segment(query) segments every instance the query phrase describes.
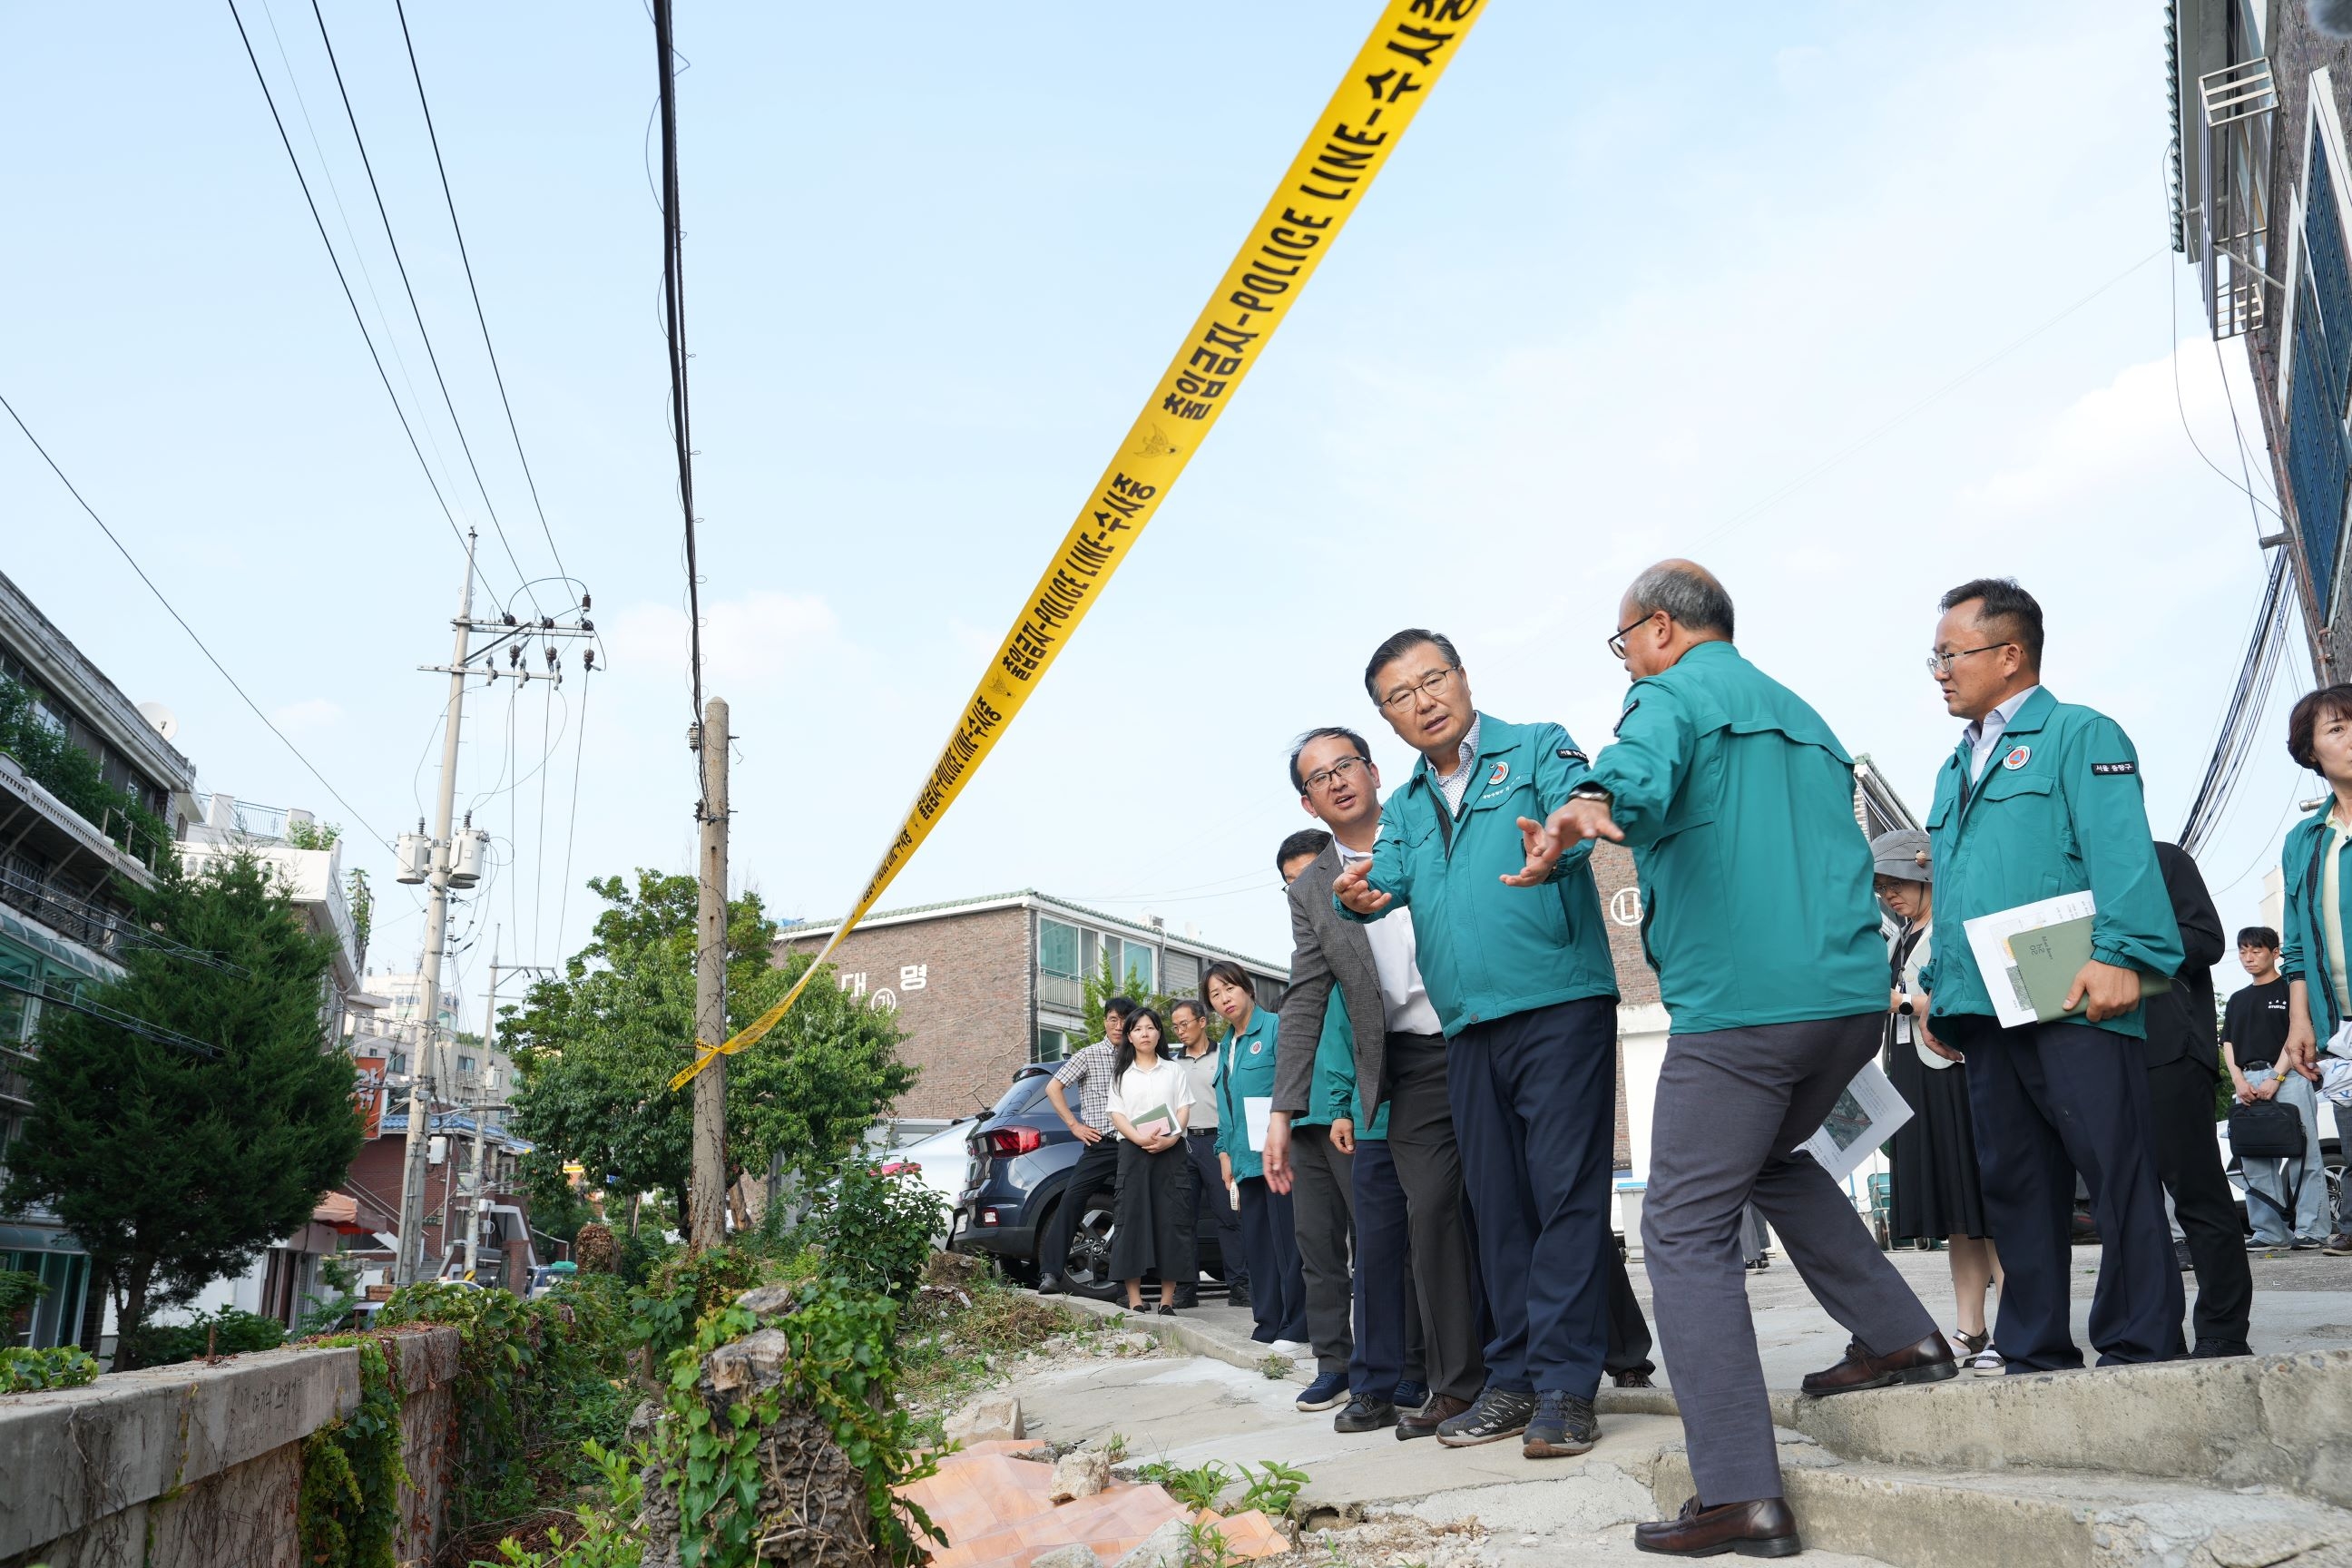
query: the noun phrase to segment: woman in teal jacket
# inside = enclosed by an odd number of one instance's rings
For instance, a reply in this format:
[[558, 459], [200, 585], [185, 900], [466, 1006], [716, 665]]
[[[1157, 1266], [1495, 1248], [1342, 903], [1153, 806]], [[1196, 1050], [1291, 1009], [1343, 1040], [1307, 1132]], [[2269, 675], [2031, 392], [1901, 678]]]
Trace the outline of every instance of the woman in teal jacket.
[[[2352, 930], [2352, 868], [2346, 865], [2345, 849], [2352, 840], [2352, 685], [2336, 685], [2315, 690], [2299, 700], [2289, 718], [2289, 750], [2297, 763], [2324, 776], [2332, 791], [2325, 805], [2289, 831], [2283, 847], [2281, 866], [2284, 888], [2282, 972], [2291, 984], [2287, 1045], [2278, 1067], [2311, 1081], [2316, 1078], [2318, 1056], [2352, 1016], [2352, 961], [2347, 957], [2347, 930]], [[2322, 1249], [2332, 1257], [2352, 1255], [2352, 1194], [2339, 1193], [2333, 1228]], [[2317, 1105], [2306, 1093], [2290, 1097], [2290, 1103]]]
[[1276, 1068], [1279, 1014], [1256, 1007], [1254, 981], [1240, 965], [1223, 960], [1210, 967], [1203, 979], [1203, 996], [1230, 1026], [1217, 1078], [1220, 1163], [1228, 1180], [1234, 1184], [1250, 1282], [1250, 1300], [1255, 1324], [1253, 1339], [1287, 1355], [1303, 1353], [1307, 1337], [1304, 1283], [1290, 1194], [1272, 1191], [1264, 1178], [1261, 1153], [1250, 1146], [1248, 1101], [1271, 1102]]

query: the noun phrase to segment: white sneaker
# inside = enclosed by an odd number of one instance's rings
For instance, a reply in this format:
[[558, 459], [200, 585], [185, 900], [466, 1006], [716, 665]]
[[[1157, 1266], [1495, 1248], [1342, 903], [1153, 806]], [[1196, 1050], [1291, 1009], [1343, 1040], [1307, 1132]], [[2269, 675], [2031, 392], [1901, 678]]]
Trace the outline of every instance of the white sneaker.
[[1266, 1349], [1269, 1353], [1297, 1358], [1307, 1352], [1308, 1346], [1299, 1342], [1280, 1338], [1266, 1343]]

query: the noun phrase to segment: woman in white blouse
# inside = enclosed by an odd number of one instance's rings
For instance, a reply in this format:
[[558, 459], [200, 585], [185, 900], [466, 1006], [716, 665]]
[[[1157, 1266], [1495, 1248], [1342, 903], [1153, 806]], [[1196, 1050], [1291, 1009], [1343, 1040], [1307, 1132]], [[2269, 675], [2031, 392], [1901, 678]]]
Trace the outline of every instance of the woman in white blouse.
[[1193, 1102], [1190, 1076], [1180, 1059], [1160, 1054], [1165, 1037], [1161, 1021], [1154, 1010], [1143, 1007], [1129, 1016], [1125, 1039], [1115, 1054], [1111, 1116], [1122, 1141], [1109, 1272], [1124, 1282], [1129, 1310], [1143, 1311], [1142, 1276], [1153, 1271], [1160, 1279], [1158, 1312], [1173, 1316], [1176, 1300], [1196, 1279], [1193, 1181], [1185, 1148], [1185, 1133]]

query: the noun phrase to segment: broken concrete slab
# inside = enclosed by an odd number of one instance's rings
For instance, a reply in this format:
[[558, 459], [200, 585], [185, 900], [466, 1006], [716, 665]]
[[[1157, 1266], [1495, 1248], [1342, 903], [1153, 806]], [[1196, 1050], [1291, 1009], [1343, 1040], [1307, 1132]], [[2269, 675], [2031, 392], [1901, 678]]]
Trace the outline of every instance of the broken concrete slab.
[[944, 1435], [950, 1442], [968, 1443], [998, 1440], [1017, 1440], [1026, 1436], [1022, 1403], [1015, 1395], [1000, 1394], [983, 1395], [970, 1402], [943, 1423]]
[[1048, 1496], [1053, 1502], [1059, 1503], [1100, 1493], [1108, 1485], [1110, 1475], [1110, 1461], [1108, 1454], [1100, 1451], [1078, 1450], [1062, 1456], [1054, 1465]]

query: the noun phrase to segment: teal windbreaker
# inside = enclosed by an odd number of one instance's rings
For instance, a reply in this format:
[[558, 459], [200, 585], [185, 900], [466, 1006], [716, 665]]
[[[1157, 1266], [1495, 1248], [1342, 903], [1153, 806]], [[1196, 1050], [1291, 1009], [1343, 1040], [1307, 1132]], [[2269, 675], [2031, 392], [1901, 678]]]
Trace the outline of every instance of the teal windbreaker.
[[[1963, 932], [1968, 919], [2087, 889], [2095, 900], [2092, 956], [2100, 962], [2168, 976], [2179, 969], [2185, 955], [2147, 819], [2136, 750], [2121, 727], [2096, 710], [2058, 702], [2044, 688], [2030, 694], [1999, 740], [1981, 776], [1971, 783], [1972, 751], [1964, 738], [1940, 771], [1928, 819], [1937, 931], [1945, 934], [1919, 977], [1931, 997], [1930, 1018], [1993, 1015], [1994, 1007]], [[2092, 1026], [2134, 1038], [2145, 1037], [2144, 1007]]]
[[1236, 1181], [1263, 1175], [1263, 1154], [1249, 1149], [1245, 1099], [1271, 1098], [1275, 1082], [1279, 1019], [1278, 1010], [1260, 1006], [1255, 1009], [1247, 1029], [1231, 1032], [1220, 1048], [1222, 1055], [1216, 1082], [1219, 1125], [1215, 1147], [1228, 1157]]
[[[1517, 725], [1480, 714], [1480, 752], [1459, 813], [1451, 811], [1425, 757], [1385, 803], [1369, 883], [1415, 911], [1417, 955], [1424, 985], [1448, 1037], [1475, 1024], [1575, 999], [1617, 996], [1616, 979], [1585, 845], [1563, 855], [1548, 884], [1537, 889], [1513, 889], [1498, 878], [1524, 868], [1526, 857], [1517, 817], [1543, 821], [1589, 773], [1588, 759], [1559, 724]], [[1333, 904], [1346, 919], [1363, 920], [1337, 902]]]

